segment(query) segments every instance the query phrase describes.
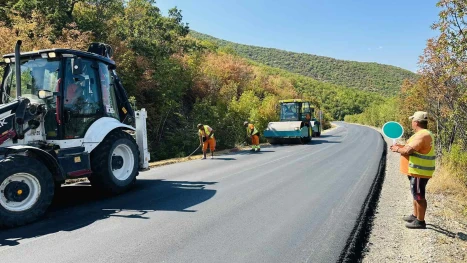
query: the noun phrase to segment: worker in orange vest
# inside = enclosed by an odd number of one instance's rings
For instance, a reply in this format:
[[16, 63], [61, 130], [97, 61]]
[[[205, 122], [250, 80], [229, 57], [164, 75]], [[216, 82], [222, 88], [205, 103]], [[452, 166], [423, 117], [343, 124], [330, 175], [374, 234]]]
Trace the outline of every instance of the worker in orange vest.
[[251, 151], [260, 151], [259, 137], [259, 133], [254, 124], [250, 123], [247, 121], [244, 122], [244, 126], [246, 129], [247, 135], [250, 139], [251, 138], [252, 143], [252, 147]]
[[203, 147], [203, 155], [204, 155], [203, 159], [206, 159], [206, 153], [209, 146], [211, 153], [211, 159], [213, 159], [213, 155], [215, 150], [216, 142], [214, 136], [214, 130], [210, 127], [208, 125], [204, 125], [200, 123], [197, 126], [199, 130], [199, 135], [200, 143]]

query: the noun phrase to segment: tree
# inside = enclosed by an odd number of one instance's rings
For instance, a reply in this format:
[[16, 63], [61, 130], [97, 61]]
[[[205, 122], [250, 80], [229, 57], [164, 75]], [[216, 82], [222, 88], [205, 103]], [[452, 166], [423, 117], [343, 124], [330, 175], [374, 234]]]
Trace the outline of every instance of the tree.
[[461, 144], [463, 149], [467, 149], [467, 135], [465, 131], [467, 128], [467, 85], [466, 75], [467, 71], [467, 51], [466, 26], [467, 2], [458, 0], [442, 0], [436, 5], [442, 9], [439, 15], [439, 21], [433, 25], [433, 29], [438, 29], [440, 33], [439, 37], [429, 40], [427, 46], [421, 59], [421, 73], [423, 77], [419, 84], [425, 86], [427, 91], [427, 97], [430, 102], [430, 112], [436, 117], [437, 123], [436, 127], [440, 138], [440, 147], [450, 150], [452, 145], [457, 142]]

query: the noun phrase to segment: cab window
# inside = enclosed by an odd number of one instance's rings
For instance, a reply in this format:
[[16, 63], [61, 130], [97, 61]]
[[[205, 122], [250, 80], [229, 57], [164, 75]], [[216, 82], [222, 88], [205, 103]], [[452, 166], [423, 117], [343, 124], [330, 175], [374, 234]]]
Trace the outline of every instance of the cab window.
[[102, 116], [102, 106], [98, 89], [97, 74], [96, 70], [92, 66], [94, 62], [91, 60], [82, 59], [82, 69], [81, 74], [77, 75], [73, 74], [71, 66], [72, 66], [75, 58], [69, 58], [66, 63], [63, 98], [64, 116], [66, 120], [65, 125], [65, 139], [79, 138], [83, 138], [89, 127], [98, 119]]
[[119, 119], [117, 102], [116, 98], [115, 89], [115, 85], [114, 80], [110, 73], [108, 66], [104, 63], [99, 63], [99, 72], [102, 92], [105, 115], [106, 116], [114, 118]]

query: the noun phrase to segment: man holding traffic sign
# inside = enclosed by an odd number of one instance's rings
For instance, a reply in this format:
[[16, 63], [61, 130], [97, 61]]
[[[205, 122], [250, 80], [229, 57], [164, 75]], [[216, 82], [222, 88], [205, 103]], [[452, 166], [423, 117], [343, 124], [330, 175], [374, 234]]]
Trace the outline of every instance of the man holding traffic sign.
[[412, 215], [402, 218], [407, 222], [406, 227], [412, 229], [426, 229], [425, 217], [427, 202], [425, 198], [425, 192], [428, 181], [432, 176], [435, 170], [435, 157], [434, 137], [432, 133], [427, 129], [428, 119], [426, 112], [418, 111], [413, 116], [409, 117], [415, 134], [408, 140], [406, 145], [394, 144], [391, 148], [392, 151], [401, 154], [400, 170], [403, 174], [407, 175], [410, 181], [412, 195], [414, 199], [413, 203], [414, 209]]

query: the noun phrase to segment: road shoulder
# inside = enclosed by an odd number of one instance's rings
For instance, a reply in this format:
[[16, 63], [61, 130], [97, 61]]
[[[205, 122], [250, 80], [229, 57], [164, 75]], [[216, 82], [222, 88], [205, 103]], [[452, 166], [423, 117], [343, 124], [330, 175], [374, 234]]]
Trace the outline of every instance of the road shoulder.
[[[412, 198], [408, 179], [399, 172], [399, 155], [388, 152], [386, 166], [386, 173], [381, 192], [369, 239], [364, 252], [363, 262], [465, 262], [467, 258], [467, 224], [442, 216], [450, 201], [439, 194], [427, 193], [428, 208], [426, 218], [428, 230], [411, 230], [406, 228], [402, 217], [412, 212]], [[387, 140], [388, 148], [393, 142]]]

